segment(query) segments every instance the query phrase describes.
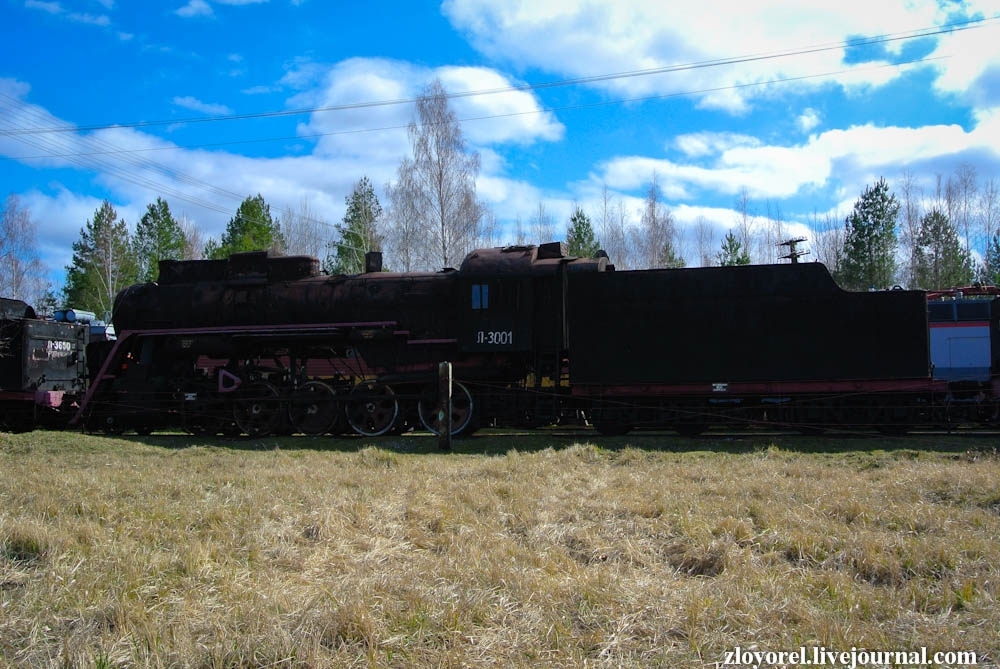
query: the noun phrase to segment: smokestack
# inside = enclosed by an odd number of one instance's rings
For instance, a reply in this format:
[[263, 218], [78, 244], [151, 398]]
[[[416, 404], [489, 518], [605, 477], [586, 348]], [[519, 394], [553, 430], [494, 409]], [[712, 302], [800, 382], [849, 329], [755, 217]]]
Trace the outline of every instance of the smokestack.
[[378, 251], [370, 251], [365, 254], [365, 273], [376, 273], [382, 271], [382, 253]]

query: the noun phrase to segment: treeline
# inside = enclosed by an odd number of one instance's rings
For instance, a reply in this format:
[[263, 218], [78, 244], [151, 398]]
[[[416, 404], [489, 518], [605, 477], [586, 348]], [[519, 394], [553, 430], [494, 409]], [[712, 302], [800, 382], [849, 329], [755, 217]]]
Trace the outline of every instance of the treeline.
[[[368, 177], [360, 178], [346, 197], [343, 221], [333, 225], [314, 216], [307, 203], [276, 217], [261, 194], [248, 196], [237, 208], [219, 239], [204, 239], [201, 231], [184, 218], [177, 219], [164, 199], [156, 198], [132, 229], [107, 200], [82, 227], [59, 295], [48, 283], [37, 249], [35, 223], [15, 195], [6, 200], [0, 222], [0, 295], [28, 300], [44, 313], [64, 304], [107, 315], [119, 290], [135, 282], [156, 280], [159, 259], [221, 258], [235, 252], [268, 249], [276, 253], [315, 255], [328, 273], [357, 273], [364, 269], [364, 254], [370, 250], [384, 251], [388, 268], [400, 271], [430, 270], [457, 266], [472, 248], [566, 239], [571, 255], [589, 256], [604, 248], [619, 269], [673, 268], [686, 266], [686, 257], [703, 266], [779, 262], [783, 242], [791, 237], [777, 206], [765, 202], [766, 213], [757, 215], [745, 188], [736, 198], [733, 221], [710, 221], [702, 217], [681, 229], [663, 197], [655, 172], [638, 207], [605, 192], [590, 214], [577, 204], [568, 219], [557, 224], [541, 202], [526, 222], [519, 217], [500, 231], [495, 215], [476, 195], [480, 156], [469, 150], [442, 84], [435, 80], [417, 101], [415, 118], [408, 128], [412, 154], [402, 160], [393, 183], [385, 187], [385, 209]], [[995, 179], [980, 180], [971, 166], [962, 164], [954, 176], [937, 178], [934, 193], [924, 194], [913, 175], [905, 172], [894, 193], [883, 178], [865, 188], [846, 218], [830, 215], [810, 220], [812, 257], [826, 264], [843, 287], [856, 290], [902, 285], [930, 289], [966, 285], [973, 282], [1000, 283], [1000, 189]]]
[[849, 289], [884, 288], [896, 284], [913, 288], [932, 289], [966, 286], [975, 282], [1000, 284], [1000, 185], [993, 176], [980, 182], [972, 165], [962, 164], [953, 176], [937, 177], [934, 192], [928, 195], [918, 185], [913, 173], [905, 172], [897, 184], [898, 196], [883, 179], [866, 188], [841, 227], [829, 224], [817, 226], [816, 246], [822, 250], [820, 259], [828, 265], [842, 286]]

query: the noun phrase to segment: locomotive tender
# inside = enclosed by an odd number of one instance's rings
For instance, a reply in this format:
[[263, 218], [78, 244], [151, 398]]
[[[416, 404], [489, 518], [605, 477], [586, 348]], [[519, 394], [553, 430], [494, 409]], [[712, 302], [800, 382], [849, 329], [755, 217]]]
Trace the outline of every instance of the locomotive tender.
[[437, 432], [437, 366], [444, 360], [454, 365], [453, 433], [470, 433], [480, 425], [535, 426], [583, 415], [602, 433], [622, 433], [637, 428], [670, 428], [693, 435], [713, 425], [768, 426], [805, 430], [847, 427], [902, 431], [914, 426], [988, 420], [997, 415], [1000, 300], [987, 301], [986, 329], [994, 342], [975, 381], [935, 378], [932, 362], [927, 297], [923, 291], [850, 292], [841, 290], [820, 263], [616, 272], [603, 252], [594, 258], [568, 257], [561, 243], [474, 250], [458, 268], [424, 273], [382, 273], [377, 253], [364, 274], [321, 275], [316, 258], [271, 256], [264, 252], [236, 254], [225, 260], [161, 261], [159, 282], [132, 286], [119, 294], [113, 315], [119, 341], [106, 344], [77, 420], [88, 428], [143, 431], [180, 426], [195, 432], [261, 435], [281, 431], [314, 434], [352, 432], [372, 436], [420, 425]]

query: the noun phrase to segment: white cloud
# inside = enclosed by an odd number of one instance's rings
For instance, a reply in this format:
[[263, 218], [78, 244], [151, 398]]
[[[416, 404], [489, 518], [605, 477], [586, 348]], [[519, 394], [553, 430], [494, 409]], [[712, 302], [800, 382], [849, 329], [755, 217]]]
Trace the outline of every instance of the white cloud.
[[812, 108], [807, 108], [801, 113], [797, 119], [797, 124], [804, 133], [808, 133], [815, 128], [821, 123], [821, 118], [819, 112]]
[[[412, 105], [404, 102], [414, 98], [420, 83], [427, 80], [427, 71], [399, 61], [368, 59], [351, 59], [331, 66], [312, 63], [301, 63], [282, 80], [300, 87], [310, 86], [288, 101], [292, 108], [336, 108], [311, 113], [307, 121], [299, 125], [299, 134], [303, 136], [318, 136], [314, 153], [318, 155], [352, 157], [360, 161], [366, 160], [373, 166], [381, 165], [384, 161], [398, 163], [409, 147], [405, 129], [413, 117]], [[369, 175], [376, 184], [391, 178], [391, 170], [378, 175]], [[381, 104], [370, 106], [366, 103], [399, 100], [400, 104]]]
[[[876, 12], [864, 0], [773, 0], [767, 3], [733, 3], [728, 0], [702, 0], [695, 15], [685, 3], [652, 3], [642, 0], [512, 3], [505, 0], [445, 0], [441, 9], [456, 28], [468, 36], [473, 45], [490, 58], [522, 68], [539, 69], [568, 77], [584, 77], [618, 72], [634, 74], [590, 83], [622, 97], [711, 91], [699, 94], [702, 106], [743, 114], [749, 101], [767, 89], [751, 85], [783, 78], [809, 77], [830, 72], [826, 77], [797, 81], [796, 86], [808, 86], [832, 80], [846, 87], [881, 85], [898, 76], [899, 68], [844, 64], [843, 40], [858, 36], [899, 35], [907, 31], [931, 28], [950, 19], [936, 0], [883, 3]], [[950, 58], [934, 64], [943, 72], [939, 85], [944, 90], [958, 90], [991, 63], [1000, 63], [1000, 52], [995, 47], [1000, 24], [939, 38], [939, 53], [949, 52]], [[997, 15], [995, 0], [980, 0], [986, 16]], [[779, 57], [783, 53], [823, 46], [835, 48]], [[887, 52], [900, 52], [903, 39], [883, 44]], [[657, 69], [657, 74], [634, 75]], [[970, 40], [982, 48], [968, 47]]]
[[105, 15], [94, 15], [86, 13], [73, 13], [68, 14], [69, 19], [76, 22], [104, 27], [109, 26], [111, 22], [109, 17]]
[[55, 15], [61, 14], [65, 11], [59, 2], [46, 2], [39, 0], [25, 0], [24, 7], [31, 9], [35, 9]]
[[761, 143], [757, 138], [744, 134], [720, 132], [699, 132], [680, 135], [675, 138], [674, 143], [681, 151], [689, 157], [694, 158], [718, 154], [730, 148], [742, 146], [757, 146]]
[[204, 0], [189, 0], [188, 4], [176, 10], [175, 13], [184, 18], [189, 18], [199, 16], [213, 16], [213, 11], [210, 5]]
[[478, 67], [447, 67], [436, 70], [434, 74], [440, 78], [445, 89], [452, 95], [480, 91], [504, 91], [485, 95], [452, 98], [450, 104], [459, 119], [485, 119], [481, 121], [471, 121], [463, 123], [463, 128], [469, 140], [477, 144], [486, 144], [500, 142], [530, 143], [536, 140], [555, 141], [563, 137], [564, 128], [550, 112], [544, 111], [535, 95], [529, 91], [509, 89], [518, 85], [495, 70]]
[[[96, 15], [87, 13], [75, 12], [69, 12], [64, 8], [60, 2], [36, 0], [25, 0], [24, 6], [30, 9], [34, 9], [45, 12], [54, 16], [62, 16], [74, 22], [106, 27], [111, 24], [110, 18], [105, 15]], [[109, 9], [111, 8], [105, 0], [104, 5]]]
[[56, 291], [61, 287], [63, 268], [72, 263], [72, 244], [78, 240], [80, 231], [101, 204], [101, 200], [90, 196], [77, 194], [64, 187], [56, 185], [54, 193], [44, 193], [36, 189], [27, 192], [19, 196], [24, 207], [30, 211], [31, 217], [37, 226], [36, 231], [40, 259], [49, 270]]
[[[272, 158], [248, 157], [217, 150], [188, 150], [139, 128], [113, 128], [87, 133], [59, 133], [59, 145], [45, 157], [24, 160], [26, 148], [11, 137], [0, 137], [0, 155], [12, 155], [38, 167], [70, 167], [93, 173], [88, 192], [106, 195], [130, 224], [159, 195], [166, 199], [177, 216], [186, 216], [207, 235], [220, 236], [228, 219], [248, 194], [262, 193], [276, 212], [307, 202], [315, 217], [333, 224], [343, 217], [344, 197], [359, 178], [367, 175], [378, 188], [393, 180], [402, 157], [411, 151], [406, 129], [414, 114], [413, 101], [436, 75], [454, 92], [508, 88], [516, 82], [485, 68], [443, 68], [436, 70], [390, 60], [354, 59], [330, 66], [301, 62], [285, 79], [305, 88], [288, 102], [289, 108], [343, 106], [371, 101], [400, 100], [400, 104], [314, 112], [298, 127], [302, 135], [320, 134], [309, 154]], [[540, 191], [528, 183], [503, 177], [504, 159], [492, 146], [552, 140], [561, 137], [562, 125], [542, 109], [530, 91], [508, 91], [494, 95], [452, 99], [458, 116], [506, 116], [478, 124], [462, 124], [472, 147], [482, 147], [484, 171], [481, 175], [480, 196], [498, 205], [498, 215], [522, 215], [526, 226], [530, 208], [542, 200]], [[55, 180], [31, 193], [30, 210], [47, 221], [40, 235], [49, 265], [57, 270], [69, 263], [68, 252], [82, 225], [100, 203], [97, 197], [77, 195], [73, 185]], [[15, 96], [18, 104], [1, 108], [9, 122], [56, 127], [67, 125], [41, 108], [24, 102], [30, 87], [16, 80], [0, 79], [0, 91]], [[209, 103], [192, 96], [176, 97], [172, 103], [202, 114], [230, 114], [227, 106]], [[563, 198], [546, 198], [546, 207], [555, 212]]]
[[[620, 156], [605, 161], [595, 179], [613, 188], [627, 191], [641, 189], [653, 172], [660, 175], [667, 197], [685, 198], [704, 191], [733, 195], [746, 187], [753, 198], [787, 198], [809, 188], [827, 187], [836, 182], [864, 183], [887, 171], [897, 172], [902, 166], [954, 157], [966, 151], [983, 150], [997, 134], [1000, 124], [991, 118], [984, 118], [974, 130], [968, 131], [956, 125], [936, 125], [917, 128], [879, 127], [871, 124], [831, 130], [812, 136], [804, 143], [788, 146], [768, 145], [737, 135], [701, 133], [678, 137], [678, 145], [688, 158], [701, 159], [699, 164], [642, 156]], [[1000, 160], [1000, 149], [992, 148], [993, 160]]]
[[[292, 107], [338, 108], [312, 113], [308, 122], [299, 127], [302, 136], [321, 135], [316, 150], [318, 154], [367, 156], [377, 163], [379, 156], [391, 156], [395, 164], [410, 151], [405, 129], [415, 116], [413, 102], [434, 78], [439, 77], [447, 92], [459, 95], [448, 102], [462, 124], [463, 133], [473, 147], [501, 143], [529, 143], [540, 140], [551, 141], [561, 138], [563, 129], [552, 114], [544, 112], [532, 92], [508, 90], [516, 83], [487, 68], [449, 67], [433, 70], [398, 61], [379, 59], [354, 58], [329, 67], [313, 63], [300, 63], [282, 80], [300, 87], [313, 86], [289, 101]], [[459, 94], [474, 91], [503, 89], [502, 93], [464, 97]], [[395, 104], [366, 105], [374, 101], [399, 101]], [[482, 121], [467, 120], [488, 118]]]
[[191, 96], [175, 96], [172, 101], [175, 105], [191, 110], [209, 115], [227, 115], [232, 113], [231, 109], [224, 104], [205, 103]]
[[256, 95], [272, 93], [280, 90], [280, 87], [265, 85], [257, 85], [242, 90], [241, 93], [248, 95]]
[[[966, 95], [972, 87], [974, 82], [990, 70], [1000, 68], [1000, 49], [996, 46], [1000, 40], [1000, 21], [987, 26], [947, 34], [941, 37], [939, 47], [934, 54], [942, 56], [939, 67], [942, 74], [935, 80], [935, 88], [940, 92], [962, 96]], [[993, 11], [998, 12], [995, 5]]]

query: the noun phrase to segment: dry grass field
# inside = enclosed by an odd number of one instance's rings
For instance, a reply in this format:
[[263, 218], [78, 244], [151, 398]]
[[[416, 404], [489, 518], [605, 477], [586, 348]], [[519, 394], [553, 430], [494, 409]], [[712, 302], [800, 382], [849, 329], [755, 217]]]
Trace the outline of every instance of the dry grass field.
[[407, 436], [377, 441], [288, 438], [210, 443], [187, 436], [117, 438], [40, 432], [0, 436], [0, 665], [36, 667], [522, 667], [715, 666], [736, 646], [785, 651], [813, 645], [834, 649], [978, 651], [980, 667], [1000, 659], [1000, 463], [990, 440], [924, 436], [910, 439], [765, 437], [681, 439], [666, 435], [577, 442], [550, 434], [485, 436], [459, 442], [452, 454], [437, 453], [430, 437]]

